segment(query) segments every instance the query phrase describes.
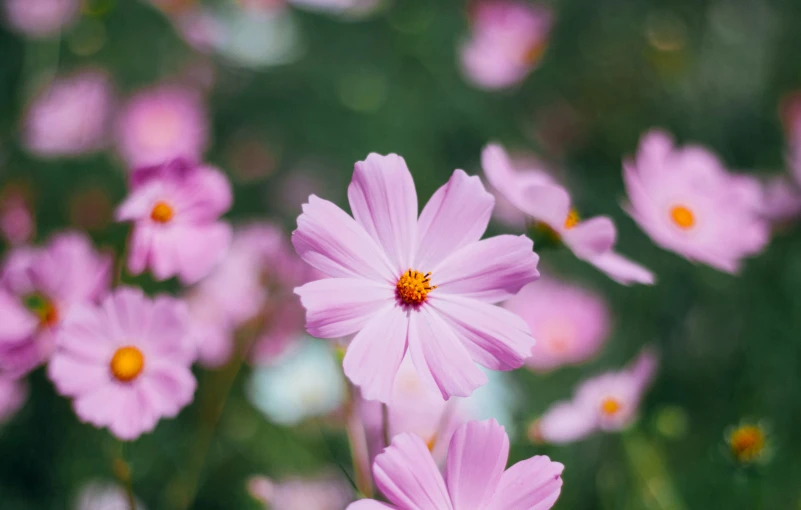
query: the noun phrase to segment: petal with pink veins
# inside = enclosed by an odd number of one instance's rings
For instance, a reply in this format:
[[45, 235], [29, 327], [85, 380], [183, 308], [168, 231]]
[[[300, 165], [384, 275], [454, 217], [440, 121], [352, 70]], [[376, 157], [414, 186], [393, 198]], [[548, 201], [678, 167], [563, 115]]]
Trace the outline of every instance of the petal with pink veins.
[[486, 510], [547, 510], [553, 507], [561, 492], [563, 465], [552, 461], [547, 456], [536, 456], [529, 459], [519, 462], [508, 469], [502, 476], [494, 498]]
[[454, 507], [459, 510], [483, 510], [491, 501], [506, 467], [509, 451], [509, 439], [504, 428], [494, 420], [471, 421], [458, 429], [451, 440], [447, 459], [446, 482]]

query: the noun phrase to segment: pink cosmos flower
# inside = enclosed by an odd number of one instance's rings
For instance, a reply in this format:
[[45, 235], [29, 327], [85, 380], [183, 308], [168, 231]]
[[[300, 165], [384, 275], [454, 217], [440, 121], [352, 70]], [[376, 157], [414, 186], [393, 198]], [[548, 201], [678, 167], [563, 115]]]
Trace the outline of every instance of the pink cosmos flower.
[[357, 162], [348, 195], [354, 218], [332, 203], [311, 195], [291, 239], [300, 257], [329, 277], [295, 289], [307, 312], [307, 331], [314, 336], [333, 339], [357, 333], [348, 347], [343, 363], [346, 376], [361, 389], [365, 399], [386, 402], [391, 398], [395, 375], [408, 349], [417, 372], [431, 388], [438, 388], [444, 398], [468, 395], [488, 380], [476, 363], [494, 370], [511, 370], [521, 366], [535, 344], [526, 324], [515, 315], [493, 304], [513, 296], [521, 287], [537, 278], [538, 257], [532, 250], [533, 242], [524, 236], [500, 236], [479, 241], [488, 224], [494, 201], [478, 179], [459, 170], [435, 193], [418, 218], [417, 198], [412, 177], [403, 158], [396, 155], [382, 156], [372, 153], [364, 162]]
[[469, 422], [458, 429], [450, 442], [445, 480], [441, 475], [424, 442], [415, 434], [402, 434], [395, 437], [389, 447], [377, 457], [373, 467], [375, 482], [390, 504], [381, 503], [374, 500], [361, 500], [348, 506], [346, 510], [416, 510], [420, 509], [455, 510], [546, 510], [552, 508], [561, 493], [563, 464], [552, 462], [547, 456], [536, 456], [520, 462], [505, 470], [509, 452], [509, 439], [504, 428], [494, 420]]
[[624, 161], [624, 179], [630, 203], [625, 206], [626, 210], [655, 243], [692, 261], [701, 262], [724, 272], [735, 273], [739, 270], [742, 258], [759, 253], [769, 241], [769, 224], [759, 213], [759, 185], [753, 178], [730, 174], [719, 159], [707, 149], [697, 146], [675, 147], [672, 138], [666, 133], [657, 130], [644, 134], [635, 158]]
[[162, 165], [140, 168], [131, 175], [130, 194], [115, 212], [117, 221], [132, 221], [134, 225], [129, 241], [128, 269], [134, 274], [140, 274], [148, 267], [157, 280], [164, 280], [177, 275], [184, 284], [195, 283], [210, 273], [226, 254], [231, 242], [232, 228], [218, 218], [230, 208], [232, 201], [232, 190], [229, 182], [223, 173], [213, 167], [191, 164], [187, 160], [177, 159]]
[[617, 234], [615, 226], [610, 218], [602, 216], [581, 220], [575, 209], [571, 207], [570, 198], [566, 190], [555, 182], [547, 173], [536, 169], [516, 171], [504, 149], [498, 145], [490, 144], [482, 152], [482, 165], [488, 181], [508, 201], [567, 246], [578, 258], [593, 265], [619, 283], [626, 285], [634, 283], [654, 284], [654, 276], [650, 271], [617, 253], [613, 249]]
[[48, 374], [60, 394], [74, 399], [73, 408], [80, 419], [97, 427], [106, 427], [121, 440], [132, 440], [153, 429], [162, 417], [175, 417], [181, 409], [192, 401], [196, 383], [190, 368], [196, 352], [189, 335], [188, 315], [184, 303], [166, 296], [149, 299], [140, 289], [120, 288], [111, 293], [99, 306], [81, 306], [68, 315], [57, 337], [57, 349], [48, 365]]
[[483, 89], [500, 89], [512, 86], [520, 82], [538, 66], [547, 46], [552, 23], [552, 13], [547, 7], [517, 0], [480, 0], [474, 4], [470, 14], [472, 32], [470, 38], [460, 47], [460, 55], [463, 72], [472, 83]]
[[29, 107], [23, 120], [22, 131], [22, 141], [28, 151], [41, 157], [50, 158], [75, 156], [95, 152], [104, 148], [108, 140], [107, 134], [114, 105], [112, 81], [104, 71], [88, 69], [66, 76], [57, 78], [35, 98]]
[[342, 482], [339, 478], [328, 476], [310, 479], [292, 478], [280, 481], [275, 481], [263, 476], [253, 476], [248, 481], [248, 490], [253, 498], [266, 505], [271, 510], [341, 510], [353, 499], [347, 485]]
[[117, 120], [116, 130], [117, 146], [120, 155], [131, 169], [146, 166], [163, 164], [176, 158], [186, 158], [192, 161], [200, 161], [207, 146], [209, 135], [209, 123], [205, 105], [200, 94], [196, 91], [179, 85], [163, 84], [140, 91], [129, 99]]
[[11, 28], [32, 38], [40, 38], [55, 35], [74, 22], [78, 15], [80, 4], [79, 0], [4, 0], [5, 6], [5, 18]]
[[77, 231], [55, 235], [44, 249], [21, 247], [13, 250], [4, 264], [0, 287], [0, 373], [22, 375], [47, 360], [53, 350], [53, 334], [57, 332], [63, 319], [74, 307], [103, 298], [109, 287], [112, 263], [111, 256], [98, 254], [87, 237]]
[[0, 424], [4, 423], [11, 419], [22, 406], [27, 398], [28, 394], [28, 388], [24, 381], [3, 376], [0, 376]]
[[617, 372], [608, 372], [587, 380], [579, 385], [572, 400], [555, 403], [533, 427], [531, 434], [535, 439], [553, 443], [566, 443], [580, 440], [597, 430], [614, 431], [626, 428], [636, 419], [640, 402], [645, 392], [651, 383], [656, 369], [657, 361], [656, 355], [652, 351], [644, 350], [631, 366]]
[[526, 365], [535, 370], [546, 371], [565, 365], [584, 363], [596, 355], [607, 339], [610, 332], [610, 313], [604, 298], [581, 287], [549, 278], [544, 279], [526, 286], [515, 296], [504, 303], [504, 307], [520, 316], [527, 322], [537, 342]]
[[0, 233], [10, 245], [19, 245], [30, 241], [34, 234], [36, 225], [33, 213], [26, 200], [19, 192], [12, 192], [0, 199]]

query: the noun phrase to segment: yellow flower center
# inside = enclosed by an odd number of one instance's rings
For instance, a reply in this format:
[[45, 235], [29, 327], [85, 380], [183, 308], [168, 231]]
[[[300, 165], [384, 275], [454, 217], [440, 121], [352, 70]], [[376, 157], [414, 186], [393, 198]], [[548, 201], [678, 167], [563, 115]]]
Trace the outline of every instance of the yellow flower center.
[[58, 312], [54, 304], [48, 299], [40, 294], [36, 293], [25, 297], [24, 300], [24, 304], [27, 309], [37, 316], [41, 327], [52, 327], [58, 322], [59, 316]]
[[615, 415], [620, 412], [623, 406], [621, 402], [617, 399], [613, 397], [607, 397], [602, 401], [601, 406], [601, 412], [610, 417]]
[[746, 425], [736, 429], [729, 435], [729, 443], [732, 453], [739, 462], [749, 462], [757, 458], [763, 452], [765, 445], [765, 435], [763, 431], [760, 427], [752, 425]]
[[131, 346], [125, 346], [117, 349], [110, 363], [111, 372], [116, 379], [122, 382], [129, 382], [135, 379], [142, 371], [144, 367], [144, 357], [142, 353], [138, 348]]
[[423, 303], [427, 298], [428, 293], [438, 287], [430, 285], [430, 277], [431, 273], [423, 273], [410, 269], [399, 278], [396, 286], [397, 294], [400, 300], [407, 305], [413, 306], [417, 306]]
[[670, 212], [671, 219], [680, 229], [687, 230], [691, 228], [695, 225], [695, 218], [693, 212], [688, 208], [682, 205], [677, 205], [672, 208]]
[[151, 213], [151, 218], [155, 221], [161, 223], [165, 223], [169, 222], [172, 218], [174, 214], [173, 208], [170, 205], [163, 201], [159, 201], [154, 207]]
[[532, 65], [538, 62], [542, 57], [547, 47], [547, 43], [543, 41], [544, 42], [539, 42], [530, 46], [525, 52], [522, 59], [524, 64], [528, 65]]
[[567, 217], [564, 224], [564, 228], [568, 230], [574, 228], [580, 221], [580, 217], [578, 213], [575, 209], [571, 208], [568, 213]]

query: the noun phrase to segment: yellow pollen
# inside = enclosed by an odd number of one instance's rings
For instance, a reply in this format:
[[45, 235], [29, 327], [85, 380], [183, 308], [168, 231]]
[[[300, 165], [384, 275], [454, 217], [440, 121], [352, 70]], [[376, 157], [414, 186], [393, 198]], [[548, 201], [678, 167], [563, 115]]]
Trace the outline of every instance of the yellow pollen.
[[430, 273], [423, 274], [415, 270], [410, 269], [399, 278], [396, 286], [397, 294], [403, 303], [412, 306], [417, 306], [421, 304], [426, 300], [428, 293], [438, 287], [430, 285]]
[[693, 212], [688, 208], [678, 204], [671, 209], [670, 214], [672, 220], [680, 229], [687, 230], [694, 226], [695, 220]]
[[436, 445], [437, 440], [437, 436], [435, 433], [435, 435], [430, 438], [430, 439], [426, 441], [426, 445], [429, 451], [432, 453]]
[[172, 219], [174, 212], [171, 206], [163, 201], [159, 201], [154, 207], [151, 213], [151, 218], [155, 221], [161, 223], [167, 223]]
[[110, 363], [111, 372], [116, 379], [122, 382], [129, 382], [135, 379], [142, 371], [144, 367], [144, 357], [142, 353], [138, 348], [131, 346], [125, 346], [117, 349]]
[[613, 397], [607, 397], [602, 401], [601, 406], [601, 410], [605, 415], [609, 416], [613, 416], [617, 414], [623, 407], [621, 402], [617, 399]]
[[568, 230], [574, 228], [580, 221], [580, 217], [578, 213], [575, 209], [571, 208], [568, 213], [567, 217], [564, 224], [564, 228]]
[[734, 430], [729, 436], [729, 445], [732, 453], [739, 462], [749, 462], [758, 458], [763, 451], [765, 446], [765, 435], [763, 431], [760, 427], [752, 425], [745, 425]]

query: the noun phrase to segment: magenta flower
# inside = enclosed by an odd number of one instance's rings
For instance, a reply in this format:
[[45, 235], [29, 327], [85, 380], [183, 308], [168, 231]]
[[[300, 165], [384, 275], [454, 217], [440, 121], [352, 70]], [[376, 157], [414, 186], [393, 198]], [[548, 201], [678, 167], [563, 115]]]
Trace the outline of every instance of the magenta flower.
[[500, 89], [512, 86], [520, 82], [538, 66], [547, 46], [552, 24], [552, 13], [547, 7], [516, 0], [481, 0], [472, 7], [470, 19], [472, 32], [470, 37], [460, 48], [461, 65], [465, 76], [475, 85], [484, 89]]
[[57, 332], [64, 317], [76, 306], [102, 298], [109, 289], [112, 261], [110, 256], [97, 253], [88, 238], [80, 232], [58, 234], [42, 249], [22, 247], [13, 250], [4, 264], [2, 278], [0, 282], [0, 373], [22, 375], [47, 360], [53, 350], [53, 334]]
[[38, 156], [48, 158], [69, 157], [95, 152], [104, 148], [108, 140], [108, 130], [114, 105], [112, 80], [101, 70], [89, 69], [55, 79], [49, 86], [36, 96], [28, 108], [21, 127], [23, 144], [28, 151]]
[[334, 204], [312, 195], [300, 215], [292, 240], [300, 257], [329, 277], [295, 289], [307, 311], [307, 331], [321, 338], [338, 338], [357, 333], [349, 346], [343, 363], [346, 376], [361, 389], [365, 399], [389, 401], [396, 372], [408, 349], [417, 372], [430, 387], [439, 389], [444, 398], [467, 395], [488, 380], [476, 363], [494, 370], [511, 370], [521, 366], [535, 344], [526, 324], [515, 315], [493, 304], [513, 296], [522, 286], [536, 279], [538, 256], [532, 252], [533, 242], [524, 236], [502, 236], [480, 240], [490, 218], [494, 200], [477, 177], [470, 177], [460, 170], [455, 171], [449, 182], [436, 192], [418, 217], [417, 197], [411, 175], [402, 157], [371, 154], [365, 161], [357, 163], [348, 193], [353, 218]]
[[232, 192], [230, 184], [225, 175], [215, 168], [192, 164], [185, 160], [180, 159], [158, 166], [141, 168], [132, 173], [130, 194], [116, 211], [116, 220], [135, 222], [129, 241], [128, 269], [134, 274], [140, 274], [148, 267], [157, 280], [164, 280], [177, 275], [184, 284], [195, 283], [211, 272], [227, 253], [231, 241], [232, 231], [230, 226], [218, 218], [232, 206]]
[[624, 179], [630, 203], [626, 205], [626, 210], [655, 243], [692, 261], [703, 263], [722, 271], [732, 273], [738, 272], [743, 258], [760, 252], [769, 241], [769, 224], [760, 215], [759, 185], [751, 178], [730, 174], [714, 154], [702, 147], [692, 146], [677, 148], [669, 135], [660, 131], [652, 131], [643, 135], [636, 158], [624, 161]]
[[28, 388], [25, 382], [21, 380], [2, 376], [0, 376], [0, 424], [4, 423], [11, 419], [23, 405], [28, 395]]
[[41, 38], [56, 35], [63, 29], [73, 23], [78, 16], [80, 7], [80, 0], [4, 0], [5, 6], [5, 18], [11, 28], [32, 38]]
[[636, 419], [640, 401], [653, 379], [657, 363], [656, 354], [646, 349], [638, 357], [631, 366], [617, 372], [608, 372], [589, 379], [579, 385], [572, 400], [555, 403], [535, 424], [531, 435], [536, 439], [554, 443], [566, 443], [580, 440], [597, 430], [614, 431], [626, 428]]
[[186, 158], [192, 161], [200, 161], [207, 146], [209, 135], [209, 123], [205, 105], [201, 96], [197, 91], [177, 85], [163, 84], [139, 92], [129, 99], [117, 120], [116, 133], [118, 151], [131, 170], [144, 166], [159, 165], [177, 158]]
[[654, 284], [654, 276], [650, 271], [617, 253], [613, 249], [617, 234], [615, 226], [610, 218], [603, 216], [582, 220], [577, 212], [571, 205], [567, 191], [544, 172], [539, 170], [516, 171], [504, 149], [500, 146], [491, 144], [486, 147], [482, 154], [482, 164], [486, 177], [497, 192], [535, 222], [536, 226], [543, 227], [566, 246], [580, 259], [590, 263], [619, 283], [626, 285], [634, 283]]
[[581, 287], [549, 278], [545, 278], [540, 281], [527, 285], [515, 296], [506, 301], [503, 306], [523, 318], [527, 323], [537, 341], [531, 356], [526, 362], [527, 366], [537, 371], [547, 371], [565, 365], [580, 364], [587, 361], [597, 354], [607, 339], [610, 332], [610, 312], [604, 298]]
[[48, 374], [60, 394], [74, 399], [73, 406], [78, 418], [97, 427], [106, 427], [117, 437], [124, 440], [132, 440], [153, 429], [162, 417], [175, 417], [181, 409], [192, 401], [196, 383], [190, 368], [196, 352], [189, 335], [188, 315], [184, 303], [164, 295], [150, 300], [139, 289], [120, 288], [108, 296], [100, 306], [82, 306], [68, 315], [57, 337], [57, 349], [48, 365]]
[[441, 475], [424, 442], [415, 434], [402, 434], [395, 437], [389, 447], [377, 457], [373, 467], [374, 478], [379, 489], [391, 504], [380, 503], [374, 500], [361, 500], [348, 506], [346, 510], [417, 510], [421, 509], [452, 510], [546, 510], [552, 508], [561, 493], [563, 464], [552, 462], [547, 456], [536, 456], [520, 462], [505, 470], [509, 452], [509, 439], [504, 428], [494, 420], [468, 422], [457, 430], [450, 443], [445, 480]]

